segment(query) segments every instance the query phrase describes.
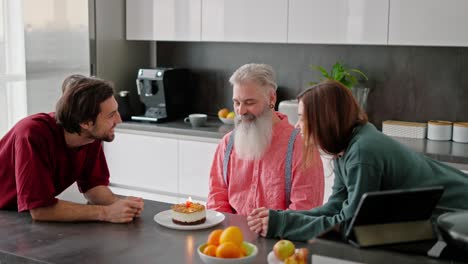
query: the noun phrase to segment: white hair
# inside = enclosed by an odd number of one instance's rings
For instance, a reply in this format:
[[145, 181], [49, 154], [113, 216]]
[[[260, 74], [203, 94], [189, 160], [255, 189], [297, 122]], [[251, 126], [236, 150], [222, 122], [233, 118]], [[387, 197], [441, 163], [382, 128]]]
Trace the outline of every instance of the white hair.
[[268, 148], [271, 144], [272, 134], [272, 117], [273, 113], [266, 104], [264, 110], [261, 115], [250, 122], [243, 122], [241, 116], [236, 116], [235, 125], [234, 146], [234, 150], [241, 159], [248, 160], [258, 160], [262, 158]]
[[[263, 87], [270, 86], [275, 92], [277, 89], [277, 84], [275, 78], [275, 74], [273, 69], [270, 65], [264, 64], [256, 64], [252, 63], [250, 64], [246, 64], [237, 69], [232, 75], [229, 80], [232, 85], [239, 84], [250, 81], [259, 84]], [[268, 91], [268, 89], [265, 90]]]

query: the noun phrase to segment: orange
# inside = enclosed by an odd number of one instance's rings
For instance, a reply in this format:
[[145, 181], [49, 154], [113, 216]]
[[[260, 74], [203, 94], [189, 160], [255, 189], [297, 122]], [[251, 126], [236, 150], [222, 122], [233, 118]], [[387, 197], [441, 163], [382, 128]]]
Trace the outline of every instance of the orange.
[[224, 242], [219, 245], [216, 250], [216, 257], [223, 258], [240, 258], [241, 256], [241, 249], [237, 245], [232, 242]]
[[231, 242], [233, 243], [240, 248], [242, 245], [243, 240], [243, 236], [241, 231], [239, 227], [235, 226], [230, 226], [224, 230], [221, 234], [219, 241], [220, 245], [221, 244], [225, 242]]
[[218, 116], [222, 118], [226, 118], [226, 117], [230, 111], [228, 110], [230, 109], [224, 108], [222, 110], [221, 108], [218, 112]]
[[216, 257], [216, 255], [217, 247], [213, 245], [209, 245], [205, 247], [203, 251], [204, 254], [207, 255], [211, 256]]
[[223, 231], [222, 229], [217, 229], [213, 231], [212, 231], [209, 236], [207, 242], [210, 245], [218, 246], [220, 243], [220, 237]]

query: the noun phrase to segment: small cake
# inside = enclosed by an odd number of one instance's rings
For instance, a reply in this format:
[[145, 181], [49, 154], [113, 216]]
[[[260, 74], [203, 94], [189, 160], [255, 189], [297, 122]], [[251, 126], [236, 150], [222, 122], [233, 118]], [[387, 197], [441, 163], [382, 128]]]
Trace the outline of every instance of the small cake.
[[185, 202], [187, 203], [178, 204], [171, 206], [172, 212], [172, 219], [173, 223], [180, 225], [196, 225], [204, 223], [206, 220], [206, 213], [205, 206], [199, 203]]

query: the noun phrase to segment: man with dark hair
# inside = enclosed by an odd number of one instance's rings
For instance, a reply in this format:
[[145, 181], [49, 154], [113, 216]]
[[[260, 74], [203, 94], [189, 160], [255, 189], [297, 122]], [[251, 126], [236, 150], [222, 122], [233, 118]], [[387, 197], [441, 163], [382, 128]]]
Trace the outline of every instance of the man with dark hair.
[[[134, 197], [119, 198], [108, 188], [109, 180], [109, 172], [102, 147], [102, 141], [111, 142], [114, 138], [114, 127], [122, 121], [117, 110], [118, 105], [113, 95], [113, 85], [101, 79], [77, 75], [73, 75], [65, 79], [62, 86], [63, 94], [57, 104], [55, 113], [40, 113], [29, 116], [18, 122], [0, 141], [0, 209], [6, 209], [22, 211], [29, 211], [34, 220], [47, 221], [104, 221], [118, 223], [129, 222], [140, 215], [143, 209], [143, 199]], [[84, 205], [57, 199], [56, 196], [75, 182], [90, 204]]]

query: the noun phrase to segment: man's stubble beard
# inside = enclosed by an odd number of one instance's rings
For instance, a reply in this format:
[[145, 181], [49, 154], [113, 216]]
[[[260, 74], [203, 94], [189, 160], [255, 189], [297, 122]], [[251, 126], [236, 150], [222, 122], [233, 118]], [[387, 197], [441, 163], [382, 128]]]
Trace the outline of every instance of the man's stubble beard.
[[115, 132], [113, 133], [109, 133], [111, 132], [101, 135], [97, 134], [96, 131], [92, 130], [93, 131], [89, 131], [87, 136], [89, 139], [105, 141], [106, 142], [112, 142], [115, 138]]
[[267, 104], [261, 115], [248, 122], [242, 120], [242, 116], [236, 117], [235, 124], [236, 129], [235, 130], [234, 149], [236, 153], [241, 159], [250, 160], [257, 160], [261, 159], [271, 144], [272, 134], [272, 116], [273, 114]]

